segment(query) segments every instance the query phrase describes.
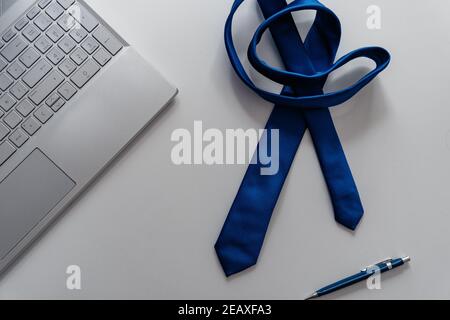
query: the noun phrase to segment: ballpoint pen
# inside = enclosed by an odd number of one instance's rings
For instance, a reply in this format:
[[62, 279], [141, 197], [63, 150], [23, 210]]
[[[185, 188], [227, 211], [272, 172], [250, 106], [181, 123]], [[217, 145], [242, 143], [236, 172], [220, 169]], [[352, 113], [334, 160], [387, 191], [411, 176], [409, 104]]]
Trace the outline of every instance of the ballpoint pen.
[[320, 289], [315, 292], [310, 296], [306, 300], [314, 299], [334, 292], [352, 285], [365, 280], [369, 278], [377, 272], [382, 273], [389, 271], [403, 265], [411, 260], [409, 256], [404, 257], [392, 259], [392, 258], [387, 259], [367, 267], [363, 269], [358, 273], [336, 282]]

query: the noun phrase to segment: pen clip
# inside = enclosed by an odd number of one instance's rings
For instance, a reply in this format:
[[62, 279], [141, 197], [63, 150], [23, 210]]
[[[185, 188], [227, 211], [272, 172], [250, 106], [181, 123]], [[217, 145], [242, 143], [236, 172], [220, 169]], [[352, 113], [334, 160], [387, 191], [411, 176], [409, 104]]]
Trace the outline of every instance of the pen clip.
[[392, 267], [391, 263], [393, 259], [391, 258], [387, 258], [383, 260], [376, 263], [372, 264], [368, 266], [363, 269], [361, 269], [361, 272], [367, 272], [369, 268], [370, 269], [380, 264], [385, 263], [388, 265], [389, 269], [393, 268]]

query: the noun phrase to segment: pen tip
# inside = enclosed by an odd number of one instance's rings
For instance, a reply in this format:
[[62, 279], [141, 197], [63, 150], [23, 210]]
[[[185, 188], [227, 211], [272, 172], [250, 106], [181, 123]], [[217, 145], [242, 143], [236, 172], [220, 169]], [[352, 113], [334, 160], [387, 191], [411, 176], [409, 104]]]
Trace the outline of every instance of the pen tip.
[[306, 300], [311, 300], [319, 297], [317, 292], [316, 292], [312, 294], [305, 299]]

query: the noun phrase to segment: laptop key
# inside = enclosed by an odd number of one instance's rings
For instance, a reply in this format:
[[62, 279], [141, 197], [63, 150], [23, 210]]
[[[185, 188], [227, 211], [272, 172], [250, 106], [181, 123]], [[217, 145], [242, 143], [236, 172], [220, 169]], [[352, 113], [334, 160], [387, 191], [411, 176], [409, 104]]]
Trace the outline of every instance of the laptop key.
[[50, 17], [46, 14], [45, 13], [41, 13], [34, 21], [34, 23], [41, 31], [45, 31], [52, 23], [52, 21]]
[[59, 4], [54, 2], [50, 6], [49, 5], [45, 11], [53, 20], [57, 20], [64, 12], [64, 10]]
[[51, 94], [49, 98], [46, 100], [46, 104], [50, 107], [54, 105], [60, 98], [60, 96], [56, 93], [52, 93], [54, 94]]
[[54, 42], [56, 43], [58, 41], [63, 37], [64, 33], [64, 31], [59, 25], [55, 24], [56, 25], [53, 25], [48, 29], [46, 33], [49, 38]]
[[54, 112], [58, 112], [65, 104], [65, 101], [63, 99], [59, 99], [51, 108]]
[[30, 88], [32, 88], [46, 75], [51, 71], [52, 67], [45, 59], [41, 59], [22, 79]]
[[9, 42], [17, 33], [13, 29], [9, 29], [3, 36], [2, 38], [5, 42]]
[[86, 30], [84, 28], [80, 27], [79, 28], [75, 28], [70, 32], [70, 36], [78, 43], [82, 42], [87, 36], [88, 34]]
[[58, 24], [64, 31], [68, 32], [76, 23], [75, 19], [71, 16], [68, 14], [63, 14], [63, 16], [58, 20]]
[[0, 107], [6, 112], [8, 112], [16, 103], [16, 102], [7, 92], [0, 97]]
[[32, 25], [28, 25], [23, 31], [22, 33], [25, 38], [31, 42], [38, 38], [40, 34], [40, 32], [36, 27]]
[[52, 43], [50, 39], [45, 35], [43, 35], [35, 42], [35, 46], [41, 53], [45, 54], [52, 46]]
[[16, 60], [15, 62], [11, 64], [7, 70], [7, 71], [13, 78], [17, 80], [25, 71], [25, 70]]
[[16, 103], [16, 102], [7, 92], [0, 97], [0, 107], [6, 112], [8, 112]]
[[19, 31], [21, 31], [29, 22], [28, 18], [26, 17], [21, 18], [15, 25], [15, 28]]
[[88, 56], [84, 50], [80, 48], [77, 48], [70, 56], [73, 61], [78, 65], [81, 65], [88, 57]]
[[63, 8], [67, 10], [73, 3], [74, 5], [75, 0], [57, 0], [57, 1]]
[[48, 6], [51, 2], [53, 0], [43, 0], [41, 1], [40, 1], [38, 5], [39, 5], [40, 8], [43, 9]]
[[15, 38], [1, 51], [1, 55], [5, 58], [10, 62], [11, 62], [21, 53], [25, 50], [28, 46], [23, 39], [20, 36]]
[[45, 124], [53, 115], [53, 113], [51, 109], [50, 109], [46, 106], [41, 106], [34, 114], [34, 116], [43, 124]]
[[41, 104], [64, 80], [64, 78], [58, 71], [54, 70], [29, 94], [29, 99], [37, 105]]
[[55, 47], [51, 49], [47, 55], [47, 58], [55, 65], [59, 64], [63, 59], [64, 59], [65, 55], [59, 48]]
[[7, 64], [4, 60], [0, 58], [0, 71], [3, 71], [7, 65]]
[[12, 129], [16, 128], [20, 123], [21, 123], [22, 119], [19, 114], [15, 111], [13, 111], [4, 117], [3, 121]]
[[92, 37], [88, 37], [81, 45], [83, 49], [85, 49], [88, 54], [93, 54], [98, 47], [100, 46], [98, 42], [93, 38]]
[[22, 125], [22, 128], [31, 136], [33, 136], [41, 127], [41, 125], [35, 118], [31, 117], [25, 121]]
[[72, 16], [89, 32], [91, 32], [97, 27], [99, 23], [95, 17], [84, 7], [80, 4], [79, 3], [69, 8], [68, 12]]
[[25, 144], [25, 143], [29, 138], [25, 132], [21, 129], [20, 128], [13, 132], [9, 138], [10, 141], [18, 148]]
[[24, 101], [20, 102], [16, 109], [23, 117], [27, 117], [35, 108], [28, 100], [22, 100]]
[[30, 68], [40, 57], [39, 53], [33, 48], [31, 46], [30, 48], [25, 51], [25, 53], [18, 59], [28, 68]]
[[10, 131], [4, 124], [0, 123], [0, 141], [1, 141], [8, 135]]
[[100, 68], [97, 63], [90, 59], [79, 69], [77, 70], [71, 78], [71, 80], [77, 87], [81, 89], [100, 69]]
[[14, 154], [16, 150], [9, 142], [6, 141], [1, 144], [0, 145], [0, 165], [2, 165]]
[[4, 91], [5, 91], [13, 84], [13, 80], [4, 73], [1, 73], [0, 76], [0, 89]]
[[40, 9], [38, 7], [34, 7], [27, 13], [27, 17], [31, 20], [33, 19], [40, 13]]
[[101, 66], [105, 66], [111, 59], [112, 57], [105, 49], [101, 48], [93, 55], [93, 57]]
[[62, 39], [58, 44], [59, 48], [63, 50], [66, 54], [70, 53], [75, 47], [76, 45], [75, 41], [68, 36], [66, 36], [62, 38]]
[[70, 100], [77, 92], [77, 91], [72, 85], [67, 82], [66, 81], [58, 90], [59, 94], [61, 94], [66, 100]]
[[13, 96], [18, 100], [20, 100], [27, 94], [29, 90], [22, 82], [18, 81], [16, 84], [11, 87], [10, 91]]
[[61, 71], [67, 76], [71, 75], [75, 70], [76, 69], [76, 65], [70, 60], [69, 59], [65, 59], [59, 66], [59, 70]]

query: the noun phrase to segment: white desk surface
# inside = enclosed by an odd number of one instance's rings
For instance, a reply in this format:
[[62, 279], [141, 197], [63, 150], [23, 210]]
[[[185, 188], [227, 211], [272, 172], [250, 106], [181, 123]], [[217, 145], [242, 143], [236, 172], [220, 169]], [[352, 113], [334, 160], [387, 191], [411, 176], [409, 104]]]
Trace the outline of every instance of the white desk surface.
[[[335, 223], [329, 198], [309, 135], [303, 141], [276, 210], [257, 266], [229, 280], [225, 278], [216, 258], [213, 246], [245, 171], [246, 166], [174, 166], [170, 160], [171, 134], [177, 128], [192, 129], [194, 120], [202, 120], [206, 128], [263, 128], [272, 108], [244, 87], [233, 73], [225, 53], [223, 41], [223, 28], [232, 0], [87, 0], [90, 4], [150, 61], [181, 89], [178, 99], [127, 151], [104, 175], [0, 280], [0, 298], [129, 299], [300, 299], [319, 287], [388, 256], [411, 255], [411, 266], [395, 270], [382, 278], [382, 290], [368, 290], [363, 283], [329, 297], [335, 299], [450, 298], [450, 273], [442, 271], [450, 268], [450, 205], [449, 201], [450, 161], [449, 55], [450, 4], [446, 1], [378, 0], [325, 1], [341, 18], [344, 30], [340, 54], [364, 45], [385, 46], [394, 56], [390, 68], [354, 99], [333, 111], [335, 121], [364, 203], [366, 214], [356, 233], [351, 233]], [[236, 30], [239, 49], [243, 54], [260, 17], [255, 0], [249, 0], [237, 17]], [[82, 291], [66, 290], [66, 267], [73, 264], [82, 267]], [[373, 31], [366, 28], [366, 8], [373, 3], [382, 7], [382, 30]], [[357, 64], [357, 72], [332, 78], [330, 88], [354, 79], [361, 70]], [[267, 42], [260, 47], [263, 53], [272, 49], [271, 43]]]

